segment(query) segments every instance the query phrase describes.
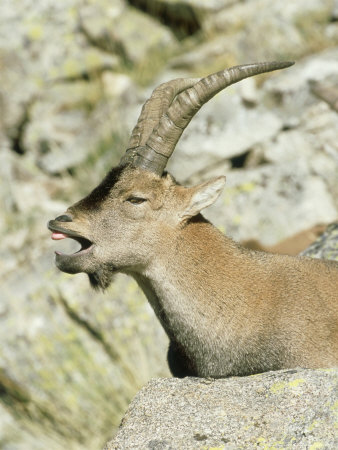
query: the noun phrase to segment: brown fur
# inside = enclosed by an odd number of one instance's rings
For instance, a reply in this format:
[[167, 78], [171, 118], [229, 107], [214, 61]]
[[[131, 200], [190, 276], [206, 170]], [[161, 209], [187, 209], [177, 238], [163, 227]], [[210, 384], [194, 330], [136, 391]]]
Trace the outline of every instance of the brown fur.
[[170, 175], [160, 177], [149, 172], [128, 167], [118, 170], [118, 175], [105, 180], [93, 193], [70, 208], [66, 213], [72, 221], [51, 220], [48, 227], [73, 237], [83, 236], [86, 250], [73, 255], [57, 255], [56, 264], [61, 270], [71, 273], [84, 272], [88, 274], [93, 285], [106, 289], [116, 271], [127, 273], [135, 278], [147, 297], [171, 341], [168, 358], [173, 374], [179, 376], [187, 375], [221, 377], [233, 375], [244, 375], [276, 369], [299, 367], [331, 367], [338, 364], [338, 263], [307, 258], [270, 254], [246, 249], [222, 234], [198, 213], [215, 200], [223, 188], [225, 178], [219, 178], [192, 188], [180, 187]]

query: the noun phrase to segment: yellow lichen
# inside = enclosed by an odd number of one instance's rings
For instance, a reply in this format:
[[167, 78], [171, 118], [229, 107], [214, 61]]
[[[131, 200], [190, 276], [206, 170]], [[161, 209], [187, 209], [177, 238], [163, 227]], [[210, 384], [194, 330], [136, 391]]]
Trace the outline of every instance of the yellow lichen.
[[95, 68], [101, 65], [102, 63], [102, 59], [99, 54], [95, 51], [88, 51], [86, 55], [85, 54], [85, 59], [86, 65], [90, 68]]
[[[283, 448], [285, 448], [285, 441], [286, 435], [279, 440], [274, 442], [268, 442], [266, 438], [262, 437], [262, 436], [257, 438], [255, 443], [254, 444], [255, 447], [258, 447], [264, 450], [277, 450]], [[290, 442], [295, 439], [293, 437], [289, 442]]]
[[293, 380], [288, 383], [288, 387], [292, 387], [290, 388], [296, 387], [305, 382], [305, 380], [303, 379], [297, 379]]
[[280, 382], [273, 384], [270, 388], [270, 392], [274, 394], [275, 394], [279, 393], [287, 388], [295, 388], [297, 387], [301, 384], [305, 382], [305, 380], [303, 379], [296, 379], [289, 382]]
[[82, 67], [78, 60], [71, 59], [67, 59], [64, 63], [63, 68], [64, 74], [69, 77], [75, 76], [76, 75], [81, 72]]
[[316, 442], [312, 444], [309, 448], [309, 450], [315, 450], [320, 449], [324, 447], [324, 444], [321, 442]]
[[331, 409], [334, 410], [338, 410], [338, 400], [336, 401], [335, 402], [332, 406]]
[[275, 383], [270, 387], [270, 391], [274, 394], [276, 394], [285, 389], [286, 383], [284, 382], [277, 382], [279, 383]]
[[39, 24], [33, 24], [28, 27], [27, 34], [28, 38], [29, 38], [34, 41], [36, 41], [40, 40], [43, 36], [44, 33], [43, 30], [42, 26]]
[[308, 427], [308, 431], [313, 431], [319, 424], [318, 420], [316, 420]]
[[78, 9], [74, 7], [70, 7], [67, 12], [68, 12], [69, 17], [73, 18], [77, 18], [78, 14]]
[[241, 185], [240, 185], [239, 189], [243, 192], [252, 192], [255, 188], [255, 184], [252, 182], [249, 182], [245, 183]]
[[242, 219], [243, 218], [239, 215], [235, 215], [233, 218], [233, 222], [235, 225], [239, 225], [241, 223]]
[[37, 76], [32, 77], [32, 81], [34, 82], [35, 86], [39, 88], [43, 88], [44, 86], [44, 82], [43, 77], [35, 75]]

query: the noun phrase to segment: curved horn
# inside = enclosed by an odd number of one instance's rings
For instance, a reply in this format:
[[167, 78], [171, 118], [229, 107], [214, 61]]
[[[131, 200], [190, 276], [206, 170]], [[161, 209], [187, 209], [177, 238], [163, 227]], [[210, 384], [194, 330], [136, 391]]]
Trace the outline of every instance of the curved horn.
[[150, 97], [144, 104], [139, 117], [137, 123], [132, 132], [125, 155], [121, 159], [120, 164], [126, 164], [133, 161], [136, 149], [144, 147], [149, 137], [165, 112], [166, 112], [176, 95], [198, 82], [201, 78], [178, 78], [162, 84], [155, 88]]
[[189, 79], [186, 87], [177, 92], [176, 98], [170, 96], [172, 103], [167, 101], [165, 107], [160, 109], [164, 112], [157, 125], [151, 132], [144, 145], [135, 147], [129, 150], [121, 162], [130, 162], [136, 167], [140, 167], [146, 170], [151, 171], [161, 176], [169, 158], [173, 152], [178, 141], [184, 130], [192, 118], [204, 104], [220, 91], [232, 84], [251, 76], [280, 69], [286, 68], [294, 64], [293, 62], [265, 62], [236, 66], [208, 76], [200, 80], [196, 79]]

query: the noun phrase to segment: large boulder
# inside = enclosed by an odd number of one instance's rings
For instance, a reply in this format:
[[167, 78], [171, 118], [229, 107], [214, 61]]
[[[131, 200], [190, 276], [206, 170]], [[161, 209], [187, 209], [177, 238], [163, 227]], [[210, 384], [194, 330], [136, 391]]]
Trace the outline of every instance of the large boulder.
[[137, 395], [127, 410], [116, 437], [106, 445], [105, 450], [114, 450], [135, 449], [140, 450], [201, 449], [210, 448], [229, 449], [262, 447], [263, 448], [332, 449], [338, 447], [336, 422], [338, 391], [338, 369], [308, 370], [300, 369], [269, 372], [249, 377], [224, 379], [220, 380], [191, 378], [179, 379], [162, 379], [152, 380]]

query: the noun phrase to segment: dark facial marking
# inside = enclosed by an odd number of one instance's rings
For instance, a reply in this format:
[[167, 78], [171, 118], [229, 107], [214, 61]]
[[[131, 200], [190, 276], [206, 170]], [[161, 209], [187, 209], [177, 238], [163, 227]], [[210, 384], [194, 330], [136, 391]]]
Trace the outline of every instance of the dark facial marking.
[[106, 175], [102, 182], [86, 197], [79, 202], [80, 208], [91, 209], [97, 207], [103, 201], [107, 198], [113, 186], [117, 183], [120, 178], [122, 173], [126, 166], [119, 166], [112, 168], [110, 172]]

